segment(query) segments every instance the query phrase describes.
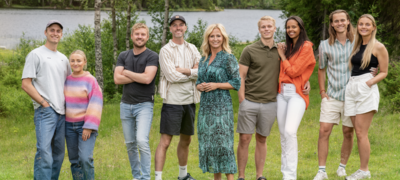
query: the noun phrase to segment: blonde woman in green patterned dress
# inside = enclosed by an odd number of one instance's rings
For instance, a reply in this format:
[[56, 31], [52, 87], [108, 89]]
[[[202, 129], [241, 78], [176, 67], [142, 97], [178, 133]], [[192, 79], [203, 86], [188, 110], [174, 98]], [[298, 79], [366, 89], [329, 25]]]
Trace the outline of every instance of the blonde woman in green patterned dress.
[[234, 89], [239, 91], [241, 81], [238, 69], [239, 69], [237, 61], [235, 57], [231, 52], [228, 36], [222, 24], [211, 24], [204, 33], [204, 39], [201, 47], [203, 56], [199, 64], [197, 84], [197, 89], [201, 92], [200, 107], [198, 115], [198, 120], [197, 129], [199, 145], [199, 167], [202, 169], [203, 173], [207, 172], [214, 173], [214, 180], [221, 180], [221, 174], [225, 173], [228, 180], [233, 180], [233, 174], [237, 172], [237, 168], [233, 146], [234, 144], [234, 119], [232, 101], [229, 90]]

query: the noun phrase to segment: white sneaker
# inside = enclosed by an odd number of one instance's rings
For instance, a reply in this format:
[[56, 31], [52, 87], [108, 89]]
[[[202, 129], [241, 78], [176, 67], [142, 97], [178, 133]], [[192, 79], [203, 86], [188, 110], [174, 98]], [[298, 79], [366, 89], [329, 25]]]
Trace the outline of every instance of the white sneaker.
[[345, 168], [341, 167], [339, 167], [337, 171], [337, 175], [340, 177], [342, 177], [347, 176]]
[[366, 179], [370, 179], [371, 177], [370, 171], [366, 171], [366, 172], [359, 169], [360, 170], [358, 170], [354, 173], [351, 175], [347, 177], [346, 176], [346, 180], [355, 180]]
[[321, 180], [328, 179], [327, 173], [323, 171], [318, 171], [317, 175], [315, 176], [313, 180]]

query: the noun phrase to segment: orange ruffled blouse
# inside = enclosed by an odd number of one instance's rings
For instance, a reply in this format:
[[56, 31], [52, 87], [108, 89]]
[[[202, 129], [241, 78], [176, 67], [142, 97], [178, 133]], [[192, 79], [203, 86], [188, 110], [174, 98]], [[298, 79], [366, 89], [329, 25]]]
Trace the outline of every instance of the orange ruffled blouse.
[[290, 83], [294, 84], [296, 88], [296, 92], [303, 98], [306, 103], [306, 109], [308, 108], [309, 102], [309, 95], [304, 95], [302, 92], [305, 84], [309, 79], [313, 72], [316, 62], [314, 55], [313, 48], [312, 50], [313, 43], [309, 41], [305, 41], [303, 45], [298, 52], [294, 54], [291, 58], [281, 62], [280, 68], [279, 81], [278, 92], [281, 93], [281, 83]]

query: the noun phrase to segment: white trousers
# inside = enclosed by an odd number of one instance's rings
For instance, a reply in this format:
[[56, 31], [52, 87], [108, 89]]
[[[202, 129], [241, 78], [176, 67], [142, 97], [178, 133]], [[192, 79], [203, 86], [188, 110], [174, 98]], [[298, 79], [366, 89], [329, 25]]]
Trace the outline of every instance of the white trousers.
[[281, 171], [283, 174], [283, 179], [296, 179], [297, 175], [298, 154], [297, 131], [305, 111], [306, 105], [305, 101], [300, 95], [296, 93], [296, 88], [294, 84], [282, 84], [281, 93], [277, 97], [277, 119], [280, 133], [282, 154], [281, 152]]

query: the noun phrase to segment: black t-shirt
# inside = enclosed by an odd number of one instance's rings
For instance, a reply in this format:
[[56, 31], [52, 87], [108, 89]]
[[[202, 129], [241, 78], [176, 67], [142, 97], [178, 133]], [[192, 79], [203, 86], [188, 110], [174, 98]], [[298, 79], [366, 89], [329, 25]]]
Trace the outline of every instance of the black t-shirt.
[[[116, 66], [123, 66], [127, 70], [137, 73], [143, 73], [147, 66], [158, 66], [159, 62], [159, 58], [158, 54], [151, 50], [147, 48], [145, 51], [138, 55], [134, 55], [133, 50], [130, 50], [121, 52], [118, 58]], [[154, 102], [155, 84], [156, 74], [154, 78], [150, 84], [143, 84], [135, 82], [123, 85], [123, 93], [122, 97], [121, 102], [129, 104], [136, 104], [144, 102]]]
[[371, 58], [369, 65], [366, 68], [362, 69], [361, 67], [363, 54], [365, 50], [366, 46], [361, 44], [360, 49], [356, 54], [352, 57], [351, 62], [353, 66], [352, 72], [351, 76], [358, 76], [363, 74], [370, 73], [370, 71], [371, 67], [372, 67], [376, 68], [379, 64], [378, 60], [372, 53]]

